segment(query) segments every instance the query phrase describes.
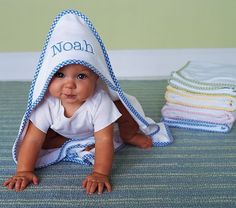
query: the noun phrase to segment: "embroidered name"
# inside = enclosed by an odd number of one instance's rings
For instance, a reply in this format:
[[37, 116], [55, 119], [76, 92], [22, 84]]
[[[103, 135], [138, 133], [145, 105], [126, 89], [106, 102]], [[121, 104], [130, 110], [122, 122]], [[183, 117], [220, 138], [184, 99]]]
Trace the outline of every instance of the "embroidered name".
[[85, 40], [81, 41], [76, 41], [72, 42], [68, 41], [66, 42], [62, 41], [57, 43], [51, 47], [53, 52], [53, 57], [58, 54], [64, 51], [72, 51], [70, 50], [78, 51], [82, 51], [94, 54], [94, 50], [92, 44], [89, 43]]

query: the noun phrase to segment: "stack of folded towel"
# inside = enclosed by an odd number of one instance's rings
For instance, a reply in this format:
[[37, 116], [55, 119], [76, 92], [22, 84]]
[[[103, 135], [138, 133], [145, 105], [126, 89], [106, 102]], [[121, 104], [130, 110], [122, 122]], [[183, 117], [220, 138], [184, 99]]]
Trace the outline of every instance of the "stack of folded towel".
[[164, 122], [169, 126], [176, 127], [216, 132], [230, 132], [236, 118], [236, 66], [231, 65], [193, 62], [189, 62], [181, 69], [172, 73], [165, 96], [167, 102], [164, 106], [161, 111]]

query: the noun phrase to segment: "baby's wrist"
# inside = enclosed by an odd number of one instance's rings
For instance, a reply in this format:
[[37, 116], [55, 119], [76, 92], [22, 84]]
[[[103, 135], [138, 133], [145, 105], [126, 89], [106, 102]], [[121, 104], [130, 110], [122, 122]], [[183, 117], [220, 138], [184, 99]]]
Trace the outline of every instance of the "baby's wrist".
[[93, 170], [92, 175], [99, 176], [101, 176], [109, 178], [109, 175], [107, 174], [100, 173], [96, 171], [94, 171]]
[[18, 170], [17, 169], [16, 174], [29, 173], [33, 173], [35, 172], [31, 170], [25, 171], [27, 170]]

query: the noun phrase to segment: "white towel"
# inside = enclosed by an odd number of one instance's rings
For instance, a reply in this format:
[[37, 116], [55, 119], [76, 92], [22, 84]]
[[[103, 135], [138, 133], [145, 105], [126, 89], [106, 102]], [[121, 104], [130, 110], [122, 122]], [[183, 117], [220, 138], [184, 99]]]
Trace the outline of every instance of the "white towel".
[[195, 86], [188, 84], [187, 85], [182, 82], [180, 82], [172, 78], [169, 81], [169, 85], [180, 90], [184, 90], [189, 92], [201, 94], [222, 95], [231, 96], [236, 97], [236, 89], [233, 87], [226, 87], [218, 89], [216, 88], [205, 88], [201, 86]]
[[231, 112], [236, 110], [236, 97], [229, 96], [223, 95], [212, 95], [202, 94], [192, 93], [174, 88], [169, 85], [165, 94], [165, 97], [168, 102], [182, 105], [196, 107], [201, 108], [214, 109], [219, 110], [232, 111]]
[[236, 96], [236, 66], [232, 65], [220, 64], [201, 62], [196, 62], [192, 61], [187, 63], [184, 67], [177, 71], [172, 73], [169, 83], [171, 86], [182, 89], [192, 92], [200, 93], [213, 94], [223, 94], [227, 95]]
[[221, 110], [207, 109], [198, 108], [180, 105], [172, 103], [167, 102], [163, 107], [161, 111], [162, 115], [164, 118], [177, 119], [182, 119], [187, 120], [185, 119], [192, 120], [201, 121], [214, 123], [225, 124], [230, 124], [234, 122], [236, 117], [236, 112], [229, 112]]
[[[141, 131], [152, 138], [154, 146], [162, 146], [171, 143], [173, 139], [167, 127], [162, 123], [158, 124], [153, 120], [145, 116], [141, 106], [135, 98], [124, 93], [121, 88], [117, 79], [112, 69], [107, 52], [101, 39], [96, 30], [90, 21], [85, 15], [78, 11], [72, 10], [65, 10], [59, 14], [54, 20], [50, 29], [40, 57], [32, 84], [30, 90], [27, 108], [22, 120], [18, 135], [13, 147], [13, 157], [16, 163], [20, 145], [24, 137], [28, 124], [30, 115], [33, 109], [35, 109], [46, 93], [48, 86], [53, 75], [62, 67], [69, 64], [80, 64], [92, 69], [101, 79], [100, 85], [106, 85], [113, 100], [120, 99], [130, 113], [138, 124]], [[61, 148], [48, 152], [43, 152], [37, 163], [37, 167], [43, 167], [57, 162], [63, 159], [82, 163], [86, 163], [86, 158], [89, 158], [90, 164], [93, 159], [90, 153], [81, 153], [81, 149], [87, 146], [91, 143], [84, 143], [80, 141], [70, 141]], [[94, 138], [90, 138], [94, 141]], [[118, 149], [119, 145], [116, 146]]]

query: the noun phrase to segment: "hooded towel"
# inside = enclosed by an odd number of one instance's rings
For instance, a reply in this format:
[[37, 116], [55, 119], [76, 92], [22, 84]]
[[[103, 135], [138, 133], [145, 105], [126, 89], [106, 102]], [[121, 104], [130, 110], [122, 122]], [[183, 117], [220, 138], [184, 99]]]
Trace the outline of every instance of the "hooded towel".
[[[39, 60], [29, 93], [27, 108], [22, 120], [18, 135], [13, 147], [13, 157], [15, 162], [17, 162], [17, 157], [20, 145], [26, 132], [32, 110], [36, 108], [45, 95], [49, 84], [54, 74], [62, 67], [71, 64], [80, 64], [89, 68], [99, 76], [99, 83], [108, 93], [113, 101], [120, 99], [123, 104], [138, 124], [141, 131], [152, 138], [153, 142], [153, 146], [164, 146], [171, 143], [173, 139], [167, 127], [164, 123], [157, 123], [150, 118], [145, 116], [141, 106], [135, 98], [123, 92], [116, 77], [113, 72], [107, 52], [101, 39], [90, 21], [85, 15], [78, 11], [74, 10], [65, 10], [57, 15], [53, 22], [49, 32], [41, 54]], [[41, 150], [36, 167], [44, 167], [58, 162], [62, 160], [76, 162], [83, 164], [92, 165], [94, 161], [94, 149], [90, 151], [83, 151], [85, 147], [95, 143], [94, 138], [92, 137], [85, 140], [76, 139], [72, 139], [67, 142], [60, 148], [50, 150]], [[122, 144], [119, 135], [114, 135], [114, 140], [115, 148], [118, 149]]]

